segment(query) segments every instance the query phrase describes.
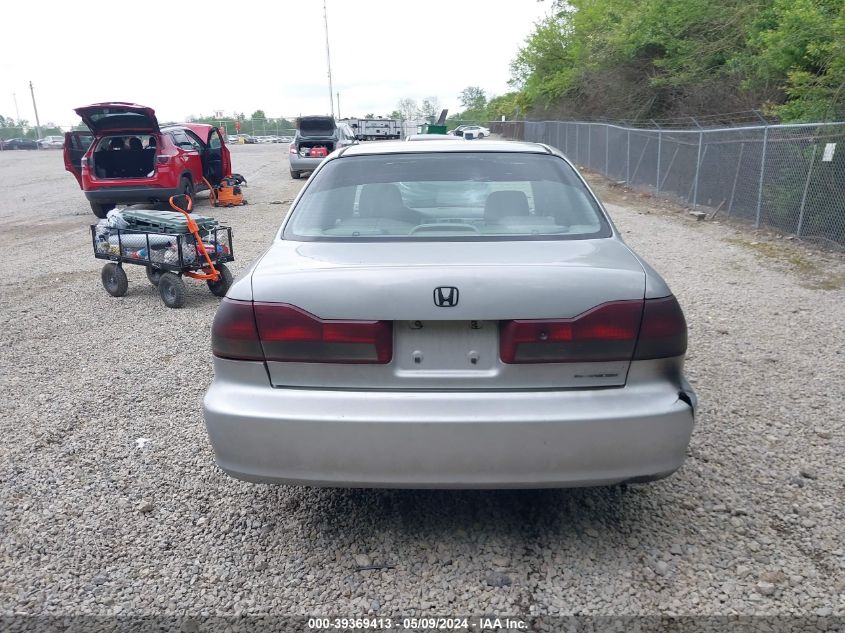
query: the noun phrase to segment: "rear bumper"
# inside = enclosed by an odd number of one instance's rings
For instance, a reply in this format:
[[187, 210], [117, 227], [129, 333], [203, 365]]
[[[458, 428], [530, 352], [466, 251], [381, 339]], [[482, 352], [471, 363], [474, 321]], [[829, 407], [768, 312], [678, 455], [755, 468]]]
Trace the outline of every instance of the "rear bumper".
[[516, 488], [588, 486], [657, 479], [670, 474], [682, 465], [693, 427], [695, 396], [684, 382], [681, 387], [662, 377], [621, 388], [569, 391], [437, 392], [417, 391], [393, 392], [271, 388], [263, 364], [215, 359], [215, 378], [204, 399], [205, 422], [219, 466], [233, 477], [258, 482], [351, 487], [447, 488]]
[[140, 187], [127, 187], [108, 187], [84, 191], [86, 198], [92, 202], [109, 204], [128, 203], [166, 202], [170, 197], [181, 193], [180, 188], [159, 188], [146, 186]]
[[302, 157], [297, 154], [289, 154], [290, 168], [294, 171], [314, 171], [325, 159], [325, 157], [312, 158]]

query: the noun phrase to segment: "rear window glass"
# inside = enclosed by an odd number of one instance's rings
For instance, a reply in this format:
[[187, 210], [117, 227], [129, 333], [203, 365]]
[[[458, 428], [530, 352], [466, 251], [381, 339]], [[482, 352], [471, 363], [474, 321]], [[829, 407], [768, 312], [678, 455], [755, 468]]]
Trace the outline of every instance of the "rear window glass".
[[330, 161], [314, 176], [293, 211], [283, 233], [284, 238], [309, 241], [408, 240], [581, 239], [611, 236], [610, 228], [596, 202], [570, 166], [558, 157], [538, 154], [477, 152], [473, 153], [424, 153], [345, 157]]
[[88, 114], [88, 118], [95, 122], [108, 118], [117, 117], [117, 116], [125, 118], [126, 121], [135, 120], [139, 122], [144, 122], [147, 118], [146, 114], [117, 109], [110, 110], [106, 109], [101, 112]]

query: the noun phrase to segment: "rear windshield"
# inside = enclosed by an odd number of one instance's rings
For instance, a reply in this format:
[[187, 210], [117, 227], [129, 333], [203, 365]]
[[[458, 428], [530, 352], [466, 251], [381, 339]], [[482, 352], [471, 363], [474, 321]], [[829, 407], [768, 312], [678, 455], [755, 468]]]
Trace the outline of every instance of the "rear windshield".
[[451, 240], [584, 239], [611, 236], [610, 228], [595, 200], [568, 164], [557, 156], [519, 153], [456, 152], [354, 156], [331, 160], [314, 176], [291, 214], [282, 235], [287, 239], [313, 241]]

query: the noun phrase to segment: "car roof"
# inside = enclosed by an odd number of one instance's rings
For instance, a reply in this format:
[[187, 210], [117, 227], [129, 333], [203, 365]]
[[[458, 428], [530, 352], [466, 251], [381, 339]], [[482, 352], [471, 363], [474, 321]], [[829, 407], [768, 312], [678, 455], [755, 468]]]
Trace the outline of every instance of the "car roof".
[[552, 152], [542, 144], [511, 141], [502, 141], [486, 140], [479, 142], [468, 143], [464, 140], [458, 140], [452, 141], [443, 139], [436, 143], [422, 143], [414, 141], [384, 141], [354, 145], [348, 147], [340, 153], [342, 157], [353, 156], [404, 153], [435, 152], [500, 152], [548, 154]]
[[165, 131], [177, 129], [206, 129], [206, 130], [216, 127], [210, 124], [198, 123], [177, 123], [175, 124], [171, 124], [164, 126], [160, 130]]

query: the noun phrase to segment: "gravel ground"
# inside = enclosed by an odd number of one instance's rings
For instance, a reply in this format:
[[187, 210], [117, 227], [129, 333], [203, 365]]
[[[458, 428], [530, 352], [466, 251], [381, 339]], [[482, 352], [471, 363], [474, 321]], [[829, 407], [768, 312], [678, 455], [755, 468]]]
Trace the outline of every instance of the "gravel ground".
[[[845, 322], [845, 266], [841, 258], [813, 254], [779, 240], [651, 207], [635, 197], [609, 208], [629, 243], [663, 273], [683, 304], [690, 326], [689, 376], [701, 397], [700, 414], [686, 465], [671, 478], [649, 485], [590, 490], [482, 492], [320, 490], [246, 484], [229, 479], [215, 467], [201, 417], [200, 399], [211, 377], [209, 329], [218, 302], [201, 283], [191, 281], [188, 307], [176, 311], [164, 308], [140, 267], [129, 267], [130, 293], [117, 300], [104, 292], [86, 230], [93, 217], [58, 152], [0, 152], [0, 345], [0, 613], [61, 614], [444, 614], [493, 612], [519, 614], [845, 614], [845, 560], [843, 496]], [[233, 163], [249, 180], [247, 207], [227, 210], [200, 209], [234, 226], [237, 274], [270, 240], [287, 206], [302, 183], [289, 180], [284, 145], [235, 146]]]

